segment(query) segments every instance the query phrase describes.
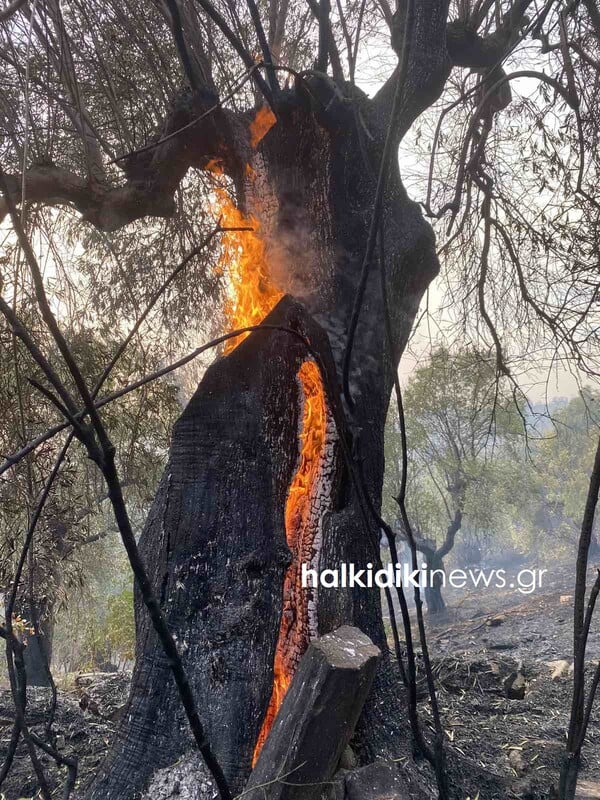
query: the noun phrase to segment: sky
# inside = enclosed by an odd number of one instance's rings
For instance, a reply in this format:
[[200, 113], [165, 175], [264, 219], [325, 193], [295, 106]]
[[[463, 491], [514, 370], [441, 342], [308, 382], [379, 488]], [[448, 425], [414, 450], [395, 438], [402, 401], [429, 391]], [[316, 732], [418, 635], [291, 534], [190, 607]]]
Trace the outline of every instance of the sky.
[[[420, 323], [413, 333], [409, 348], [403, 355], [399, 370], [401, 381], [405, 386], [416, 368], [427, 358], [435, 331], [449, 328], [455, 321], [446, 310], [444, 302], [446, 291], [443, 257], [440, 274], [430, 286], [417, 317]], [[557, 397], [571, 397], [577, 394], [579, 385], [587, 383], [585, 376], [577, 375], [557, 364], [537, 367], [532, 365], [519, 376], [519, 383], [531, 403], [538, 404], [547, 402]], [[357, 65], [357, 84], [371, 96], [375, 94], [394, 67], [395, 57], [387, 44], [389, 35], [385, 29], [369, 39], [360, 47]], [[415, 161], [411, 147], [401, 147], [399, 153], [400, 171], [410, 175], [423, 172], [422, 166]], [[514, 97], [523, 96], [534, 97], [539, 83], [529, 78], [521, 78], [511, 83]], [[532, 53], [528, 52], [526, 56], [517, 56], [516, 67], [525, 67], [524, 63], [519, 64], [518, 59], [529, 58]], [[420, 197], [415, 191], [409, 189], [412, 199], [419, 201]], [[429, 319], [421, 314], [426, 307], [429, 311]], [[534, 65], [542, 69], [545, 63]]]

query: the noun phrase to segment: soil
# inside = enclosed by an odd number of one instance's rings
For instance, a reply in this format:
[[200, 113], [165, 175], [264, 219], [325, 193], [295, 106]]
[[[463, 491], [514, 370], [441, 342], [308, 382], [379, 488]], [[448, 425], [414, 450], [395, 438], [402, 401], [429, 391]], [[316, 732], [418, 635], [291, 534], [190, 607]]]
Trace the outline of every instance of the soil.
[[[550, 799], [557, 784], [570, 708], [572, 687], [572, 664], [573, 564], [563, 564], [550, 567], [542, 587], [527, 596], [512, 590], [481, 590], [449, 598], [449, 609], [441, 616], [427, 618], [428, 641], [435, 672], [451, 776], [464, 787], [457, 797], [484, 800], [500, 798]], [[600, 714], [596, 713], [590, 722], [577, 796], [581, 798], [600, 798]], [[597, 618], [588, 642], [588, 660], [593, 663], [600, 657], [600, 626]], [[429, 702], [424, 697], [419, 710], [432, 729]], [[590, 569], [588, 584], [595, 580], [596, 570]], [[427, 695], [424, 685], [420, 695]]]
[[[75, 695], [60, 691], [58, 697], [58, 702], [52, 731], [55, 747], [65, 756], [77, 755], [79, 761], [78, 774], [82, 778], [94, 774], [105, 755], [115, 730], [115, 723], [82, 710]], [[2, 797], [8, 800], [37, 797], [37, 784], [25, 746], [21, 739], [12, 768], [2, 788]], [[29, 729], [45, 740], [45, 728], [51, 705], [51, 690], [31, 687], [27, 693], [27, 720]], [[4, 762], [14, 720], [14, 707], [10, 691], [3, 689], [0, 693], [0, 761]], [[49, 756], [38, 751], [39, 757], [47, 777], [52, 797], [61, 797], [67, 773], [65, 768], [59, 768]]]
[[[86, 691], [79, 688], [71, 692], [59, 691], [57, 705], [50, 740], [63, 756], [77, 756], [79, 780], [84, 781], [95, 773], [108, 748], [114, 734], [118, 714], [114, 714], [114, 709], [125, 702], [128, 690], [128, 682], [126, 674], [100, 674], [95, 684], [99, 691], [94, 696], [96, 702], [90, 702], [90, 684], [86, 683]], [[6, 800], [37, 797], [37, 784], [25, 746], [21, 740], [10, 772], [2, 788], [0, 796]], [[30, 687], [28, 692], [27, 720], [30, 730], [47, 741], [46, 726], [49, 718], [52, 699], [50, 689]], [[10, 691], [3, 689], [0, 693], [0, 762], [4, 762], [14, 720], [14, 707]], [[66, 769], [57, 767], [52, 759], [44, 753], [37, 751], [53, 797], [62, 797], [64, 783], [67, 776]], [[115, 689], [112, 693], [107, 690], [107, 683]], [[101, 702], [97, 696], [101, 694], [105, 702]], [[82, 705], [94, 710], [83, 710]]]
[[[445, 734], [448, 770], [456, 798], [463, 800], [549, 800], [556, 785], [569, 713], [572, 685], [572, 566], [554, 566], [545, 578], [543, 587], [526, 596], [510, 590], [487, 590], [446, 596], [448, 607], [443, 616], [427, 617], [428, 640], [438, 687], [438, 696]], [[84, 781], [95, 772], [113, 735], [118, 714], [114, 709], [125, 699], [126, 685], [121, 678], [116, 697], [107, 696], [110, 713], [104, 713], [97, 694], [90, 692], [90, 681], [86, 680], [87, 710], [80, 708], [81, 686], [78, 693], [61, 691], [53, 730], [57, 745], [64, 754], [78, 755], [80, 780]], [[600, 798], [600, 713], [591, 722], [584, 754], [578, 798]], [[413, 759], [407, 742], [407, 753], [397, 762], [406, 782], [406, 798], [434, 798], [436, 794], [429, 766]], [[21, 744], [15, 763], [2, 789], [5, 800], [32, 797], [36, 791], [30, 763]], [[29, 723], [42, 736], [50, 698], [48, 690], [32, 689], [29, 694]], [[14, 715], [9, 692], [0, 691], [0, 759], [4, 758]], [[55, 797], [61, 796], [65, 773], [42, 756]], [[424, 684], [420, 688], [419, 711], [426, 729], [432, 730], [431, 714]], [[598, 622], [592, 629], [588, 649], [589, 661], [600, 658], [600, 634]]]

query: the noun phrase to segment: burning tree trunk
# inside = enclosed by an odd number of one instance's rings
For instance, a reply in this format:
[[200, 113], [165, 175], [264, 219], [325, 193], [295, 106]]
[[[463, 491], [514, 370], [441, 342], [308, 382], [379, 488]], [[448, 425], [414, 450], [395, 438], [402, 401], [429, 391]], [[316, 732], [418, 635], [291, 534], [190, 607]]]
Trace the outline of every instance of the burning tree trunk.
[[[175, 429], [170, 458], [140, 544], [154, 587], [179, 647], [214, 751], [235, 791], [243, 785], [299, 659], [311, 637], [349, 623], [363, 630], [383, 653], [354, 741], [360, 762], [397, 752], [404, 730], [398, 678], [387, 651], [378, 592], [370, 590], [324, 591], [308, 596], [297, 587], [300, 560], [326, 568], [347, 560], [362, 568], [376, 558], [380, 526], [365, 513], [364, 491], [375, 519], [381, 501], [384, 421], [394, 374], [422, 296], [438, 269], [433, 236], [418, 207], [407, 199], [393, 153], [418, 116], [437, 99], [454, 65], [482, 71], [502, 62], [521, 38], [529, 2], [517, 2], [491, 25], [486, 8], [472, 29], [470, 17], [447, 24], [449, 0], [421, 0], [382, 8], [398, 60], [393, 73], [371, 100], [345, 80], [326, 2], [308, 4], [318, 18], [319, 38], [314, 67], [294, 72], [294, 88], [281, 89], [267, 39], [256, 2], [246, 3], [264, 62], [256, 64], [238, 18], [233, 26], [209, 0], [200, 0], [188, 15], [175, 0], [159, 6], [168, 16], [190, 90], [174, 102], [163, 129], [144, 148], [116, 160], [126, 176], [123, 184], [112, 185], [113, 168], [106, 170], [95, 132], [106, 126], [89, 121], [71, 61], [56, 60], [75, 115], [70, 121], [81, 134], [87, 170], [85, 178], [72, 170], [73, 157], [58, 165], [46, 157], [22, 175], [2, 175], [1, 217], [20, 203], [69, 203], [97, 228], [108, 232], [144, 217], [173, 215], [177, 190], [191, 167], [223, 174], [231, 183], [220, 187], [218, 216], [247, 219], [256, 229], [235, 241], [226, 262], [235, 295], [227, 312], [231, 326], [270, 320], [303, 331], [326, 366], [327, 384], [345, 387], [344, 407], [333, 391], [324, 398], [322, 380], [301, 341], [283, 330], [253, 333], [209, 370]], [[90, 790], [90, 798], [124, 800], [143, 788], [154, 769], [175, 760], [191, 744], [165, 656], [137, 598], [137, 663], [128, 709], [111, 755]], [[232, 50], [213, 59], [230, 67], [233, 50], [242, 59], [246, 75], [220, 99], [202, 39], [218, 29]], [[138, 556], [120, 495], [111, 447], [97, 462], [119, 503], [113, 503], [131, 560]], [[238, 112], [229, 101], [251, 79], [273, 112]], [[49, 306], [45, 318], [88, 409], [92, 411], [85, 382], [60, 339]], [[138, 562], [136, 571], [166, 650], [174, 651]], [[280, 54], [287, 10], [272, 21], [272, 52]], [[341, 457], [341, 441], [346, 443], [367, 484], [358, 492], [355, 473]], [[44, 53], [52, 53], [44, 24], [35, 26]], [[387, 284], [391, 320], [384, 311], [382, 285]], [[333, 425], [345, 409], [350, 425]], [[177, 668], [179, 684], [185, 695], [186, 679]], [[63, 52], [64, 22], [57, 40]], [[93, 106], [104, 107], [93, 92]], [[235, 204], [227, 197], [233, 183]], [[99, 419], [95, 431], [105, 439]]]
[[[213, 749], [235, 793], [242, 789], [297, 664], [312, 637], [350, 623], [365, 632], [384, 654], [352, 743], [362, 764], [398, 752], [407, 730], [398, 675], [386, 645], [378, 591], [368, 589], [324, 590], [309, 594], [297, 583], [301, 561], [325, 569], [345, 561], [363, 566], [377, 558], [378, 525], [364, 516], [338, 442], [342, 435], [361, 462], [367, 491], [378, 508], [383, 476], [383, 430], [394, 370], [386, 342], [379, 272], [373, 264], [357, 324], [349, 375], [353, 406], [348, 430], [335, 429], [344, 405], [334, 392], [325, 397], [322, 377], [301, 341], [285, 331], [254, 332], [217, 362], [209, 370], [175, 428], [170, 457], [140, 545], [169, 624], [179, 644]], [[372, 212], [377, 174], [388, 117], [365, 96], [356, 97], [356, 109], [339, 98], [334, 85], [323, 76], [289, 93], [276, 121], [263, 111], [246, 118], [246, 124], [205, 167], [232, 176], [237, 187], [238, 209], [219, 188], [217, 212], [226, 223], [248, 221], [256, 229], [225, 245], [223, 267], [229, 269], [235, 294], [227, 311], [230, 327], [264, 321], [301, 331], [324, 362], [330, 386], [340, 386], [346, 345]], [[165, 659], [138, 600], [137, 617], [137, 660], [131, 696], [113, 751], [87, 794], [90, 800], [122, 800], [142, 789], [155, 769], [172, 763], [192, 745]], [[396, 165], [392, 165], [384, 196], [380, 242], [386, 269], [396, 355], [403, 350], [423, 292], [438, 270], [433, 237], [416, 204], [407, 199]], [[355, 113], [370, 132], [361, 151]]]
[[[172, 631], [177, 638], [214, 751], [222, 764], [233, 789], [241, 787], [248, 773], [273, 688], [274, 659], [282, 621], [283, 580], [291, 559], [286, 540], [286, 500], [298, 463], [298, 437], [307, 403], [301, 376], [309, 363], [303, 342], [284, 332], [255, 333], [210, 369], [175, 428], [169, 462], [140, 545]], [[124, 718], [133, 722], [135, 732], [124, 722], [115, 752], [102, 771], [90, 795], [95, 798], [126, 797], [141, 787], [156, 767], [173, 763], [191, 744], [167, 664], [142, 608], [138, 607], [138, 644], [132, 694]], [[285, 299], [265, 321], [297, 329], [323, 348], [324, 337], [299, 306]], [[327, 420], [323, 448], [322, 481], [335, 465], [332, 425]], [[308, 642], [311, 617], [305, 605], [295, 626], [302, 649]], [[321, 510], [326, 512], [330, 493], [324, 490]], [[304, 558], [311, 558], [312, 542], [306, 541]], [[287, 651], [284, 658], [293, 660], [297, 654]]]

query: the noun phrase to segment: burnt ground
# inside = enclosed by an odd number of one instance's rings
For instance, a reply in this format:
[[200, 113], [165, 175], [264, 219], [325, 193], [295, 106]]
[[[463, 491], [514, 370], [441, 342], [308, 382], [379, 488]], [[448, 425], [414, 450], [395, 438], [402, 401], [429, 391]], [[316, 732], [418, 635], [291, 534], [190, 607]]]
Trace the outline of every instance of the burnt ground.
[[[543, 587], [527, 597], [512, 590], [463, 593], [446, 596], [449, 607], [442, 617], [427, 619], [429, 643], [438, 685], [438, 695], [445, 733], [449, 773], [453, 784], [464, 787], [454, 795], [462, 800], [550, 800], [557, 777], [569, 711], [572, 683], [571, 672], [573, 587], [571, 581], [571, 567], [553, 567]], [[77, 690], [61, 693], [53, 730], [60, 751], [80, 757], [80, 775], [84, 781], [95, 772], [112, 738], [120, 705], [125, 702], [126, 682], [111, 687], [109, 675], [109, 689], [94, 693], [83, 679]], [[600, 703], [585, 746], [579, 798], [600, 798]], [[33, 797], [36, 788], [30, 764], [21, 744], [12, 772], [2, 788], [5, 800]], [[431, 773], [426, 764], [416, 764], [408, 752], [398, 763], [407, 781], [407, 798], [435, 798]], [[50, 695], [44, 690], [30, 690], [30, 725], [41, 736]], [[14, 715], [8, 691], [0, 691], [0, 760], [4, 758]], [[61, 797], [64, 772], [55, 768], [43, 755], [55, 797]], [[592, 629], [589, 645], [589, 660], [600, 657], [600, 624]], [[423, 684], [419, 709], [426, 727], [431, 727], [431, 715]], [[511, 685], [515, 700], [507, 697], [506, 684]], [[85, 709], [79, 706], [83, 693]]]
[[[542, 588], [527, 596], [511, 590], [473, 592], [449, 597], [449, 609], [440, 618], [427, 618], [428, 639], [436, 676], [450, 771], [466, 787], [459, 797], [483, 800], [502, 798], [552, 798], [552, 787], [556, 785], [570, 709], [572, 685], [572, 658], [573, 568], [573, 564], [552, 566]], [[600, 707], [591, 722], [585, 749], [578, 798], [600, 798]], [[600, 655], [600, 624], [595, 620], [588, 645], [588, 659], [594, 662]], [[422, 699], [419, 710], [432, 725], [428, 702]], [[590, 570], [589, 583], [595, 579], [595, 570]]]
[[[76, 756], [78, 763], [78, 774], [84, 781], [96, 772], [106, 752], [114, 734], [119, 713], [127, 698], [129, 679], [125, 673], [108, 673], [97, 675], [92, 687], [84, 680], [69, 692], [59, 691], [58, 702], [51, 730], [51, 740], [57, 750], [64, 756]], [[37, 784], [25, 746], [21, 740], [11, 770], [2, 788], [1, 799], [8, 800], [37, 797]], [[28, 691], [27, 720], [30, 730], [46, 740], [46, 728], [51, 706], [51, 693], [49, 689], [30, 687]], [[10, 692], [3, 688], [0, 692], [0, 762], [4, 762], [14, 719], [14, 708]], [[50, 757], [38, 751], [53, 797], [60, 798], [67, 775], [66, 768], [58, 768]]]

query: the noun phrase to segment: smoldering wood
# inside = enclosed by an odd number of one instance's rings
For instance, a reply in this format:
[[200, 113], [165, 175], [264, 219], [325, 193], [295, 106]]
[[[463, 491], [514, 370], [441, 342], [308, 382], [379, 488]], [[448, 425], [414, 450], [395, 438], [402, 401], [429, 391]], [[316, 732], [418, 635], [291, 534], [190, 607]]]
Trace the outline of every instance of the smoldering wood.
[[[279, 203], [272, 234], [290, 267], [286, 275], [292, 293], [301, 297], [306, 308], [326, 330], [340, 381], [348, 326], [360, 274], [376, 182], [376, 171], [364, 166], [351, 108], [342, 102], [329, 104], [326, 120], [318, 109], [308, 108], [292, 101], [259, 147], [268, 186]], [[383, 432], [394, 370], [386, 347], [380, 286], [374, 270], [368, 281], [358, 324], [349, 378], [354, 407], [351, 420], [354, 455], [362, 461], [367, 490], [379, 508], [383, 475]], [[384, 663], [376, 675], [373, 691], [357, 729], [357, 746], [362, 764], [377, 758], [394, 757], [407, 734], [401, 696], [398, 692], [399, 673], [389, 654], [381, 619], [381, 603], [377, 592], [356, 589], [344, 591], [321, 591], [319, 599], [319, 633], [323, 634], [349, 621], [367, 633], [382, 650]], [[417, 206], [408, 199], [394, 162], [388, 178], [382, 218], [393, 330], [397, 355], [403, 350], [422, 294], [439, 267], [432, 232]], [[342, 560], [364, 565], [375, 557], [370, 539], [380, 537], [376, 523], [367, 532], [360, 505], [346, 475], [339, 483], [336, 506], [323, 522], [322, 568], [336, 568]], [[359, 91], [354, 100], [370, 134], [368, 158], [371, 164], [379, 163], [388, 118]]]
[[214, 780], [199, 752], [193, 752], [185, 755], [175, 764], [157, 771], [152, 778], [150, 784], [140, 800], [218, 800], [219, 796]]
[[307, 800], [318, 797], [334, 774], [344, 750], [350, 740], [370, 688], [381, 653], [371, 640], [356, 628], [345, 626], [311, 643], [301, 661], [246, 787], [245, 797], [250, 800]]
[[[169, 460], [140, 542], [140, 550], [171, 630], [178, 642], [212, 749], [223, 768], [233, 792], [241, 790], [250, 772], [252, 754], [272, 689], [274, 654], [281, 614], [283, 578], [291, 557], [285, 536], [284, 513], [287, 493], [297, 461], [300, 400], [297, 370], [307, 357], [305, 344], [287, 333], [270, 331], [252, 334], [229, 355], [213, 363], [174, 429]], [[86, 795], [95, 800], [127, 799], [144, 788], [155, 771], [173, 764], [193, 747], [168, 666], [139, 600], [136, 596], [137, 648], [131, 692], [113, 749]], [[294, 328], [305, 336], [333, 371], [325, 335], [298, 304], [285, 297], [264, 322]]]

